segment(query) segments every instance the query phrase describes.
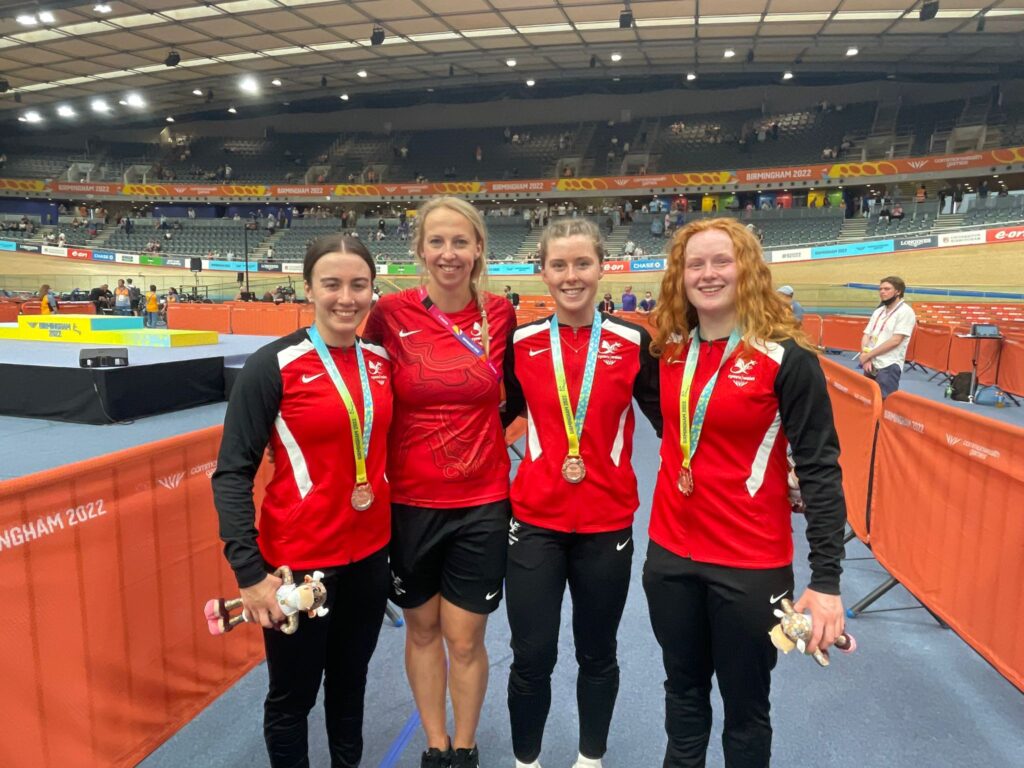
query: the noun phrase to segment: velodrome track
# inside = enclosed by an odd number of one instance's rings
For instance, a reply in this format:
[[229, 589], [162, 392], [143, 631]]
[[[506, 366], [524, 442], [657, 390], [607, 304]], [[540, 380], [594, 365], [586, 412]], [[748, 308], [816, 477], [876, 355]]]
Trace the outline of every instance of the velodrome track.
[[[842, 304], [874, 306], [874, 296], [841, 287], [851, 282], [872, 283], [887, 275], [899, 275], [908, 285], [953, 289], [1024, 291], [1024, 243], [1008, 243], [901, 252], [770, 265], [776, 284], [792, 284], [798, 293], [811, 291], [810, 299], [828, 285], [829, 304], [839, 297]], [[103, 264], [35, 254], [5, 253], [0, 256], [0, 287], [36, 290], [43, 281], [48, 281], [55, 290], [92, 287], [102, 282], [114, 285], [119, 277], [140, 278], [162, 290], [170, 286], [194, 286], [196, 277], [186, 270], [165, 267]], [[623, 286], [632, 284], [634, 292], [659, 291], [662, 273], [606, 274], [601, 283], [617, 300]], [[540, 278], [489, 276], [489, 288], [498, 293], [506, 283], [521, 293], [544, 293]], [[234, 274], [227, 272], [205, 272], [198, 275], [199, 285], [215, 287], [233, 284]], [[250, 273], [250, 285], [273, 286], [292, 278], [301, 283], [301, 276]], [[415, 283], [418, 279], [394, 277], [388, 280], [403, 288]]]

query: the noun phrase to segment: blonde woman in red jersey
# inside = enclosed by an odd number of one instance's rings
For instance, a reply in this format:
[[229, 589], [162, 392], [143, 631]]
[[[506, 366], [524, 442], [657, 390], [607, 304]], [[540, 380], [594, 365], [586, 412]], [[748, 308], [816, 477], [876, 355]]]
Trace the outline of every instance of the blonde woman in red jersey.
[[[394, 367], [395, 427], [389, 442], [389, 476], [392, 486], [392, 600], [403, 608], [407, 623], [406, 669], [428, 743], [420, 761], [423, 768], [475, 768], [479, 765], [476, 732], [488, 680], [488, 661], [484, 640], [487, 616], [500, 605], [505, 567], [510, 463], [506, 452], [499, 413], [504, 351], [516, 321], [512, 305], [502, 297], [482, 292], [478, 283], [485, 273], [486, 232], [482, 217], [469, 203], [450, 196], [430, 200], [418, 211], [415, 250], [426, 277], [424, 286], [381, 297], [370, 316], [364, 334], [387, 349]], [[447, 692], [451, 696], [455, 730], [449, 739], [446, 714]]]
[[616, 637], [629, 587], [633, 550], [632, 521], [639, 502], [631, 460], [635, 399], [658, 433], [661, 429], [657, 363], [649, 353], [650, 335], [642, 328], [595, 309], [595, 299], [603, 268], [604, 248], [598, 227], [584, 218], [552, 221], [540, 238], [541, 275], [555, 301], [556, 314], [518, 328], [506, 359], [507, 419], [518, 415], [525, 408], [528, 418], [527, 451], [513, 484], [506, 589], [513, 658], [508, 686], [508, 701], [516, 768], [537, 768], [551, 696], [550, 678], [555, 664], [563, 594], [568, 584], [572, 599], [574, 640], [578, 665], [579, 756], [573, 768], [601, 768], [619, 683]]
[[675, 235], [653, 320], [657, 330], [653, 351], [660, 354], [660, 390], [665, 428], [650, 523], [650, 540], [643, 578], [653, 629], [664, 654], [667, 746], [663, 768], [703, 768], [711, 729], [710, 679], [715, 675], [724, 706], [723, 749], [729, 768], [768, 768], [772, 735], [769, 713], [770, 676], [778, 656], [768, 637], [778, 602], [794, 590], [792, 526], [788, 484], [787, 441], [792, 451], [806, 509], [811, 581], [794, 608], [810, 613], [815, 631], [807, 650], [826, 649], [843, 630], [843, 610], [838, 591], [846, 514], [838, 459], [839, 449], [824, 377], [813, 349], [773, 287], [756, 237], [734, 219], [717, 218], [693, 222]]

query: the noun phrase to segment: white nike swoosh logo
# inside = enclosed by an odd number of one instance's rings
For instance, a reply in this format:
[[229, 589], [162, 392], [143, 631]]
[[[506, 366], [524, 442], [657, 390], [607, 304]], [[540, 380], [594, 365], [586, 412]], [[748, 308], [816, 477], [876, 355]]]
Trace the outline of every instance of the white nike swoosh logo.
[[500, 590], [497, 590], [496, 592], [490, 593], [485, 596], [486, 600], [490, 600], [492, 599], [499, 594]]
[[532, 357], [545, 352], [549, 352], [551, 348], [545, 348], [543, 349], [535, 350], [531, 350], [528, 354]]
[[406, 331], [400, 330], [398, 335], [402, 338], [421, 332], [420, 331], [423, 329], [415, 329], [417, 330]]
[[780, 600], [788, 593], [788, 590], [776, 596], [773, 595], [770, 599], [770, 603], [773, 604], [777, 603]]
[[617, 551], [621, 551], [628, 545], [631, 537], [626, 539], [626, 541], [619, 543], [616, 544], [616, 547]]
[[321, 373], [311, 376], [303, 375], [301, 378], [303, 383], [309, 383], [322, 376], [326, 373]]

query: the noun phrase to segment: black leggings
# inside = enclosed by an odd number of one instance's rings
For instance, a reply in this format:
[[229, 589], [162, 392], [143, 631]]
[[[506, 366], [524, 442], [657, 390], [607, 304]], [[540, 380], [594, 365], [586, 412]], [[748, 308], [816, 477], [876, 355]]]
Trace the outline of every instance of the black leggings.
[[703, 768], [712, 724], [710, 697], [712, 673], [716, 676], [725, 711], [723, 744], [726, 768], [767, 768], [770, 761], [772, 735], [769, 698], [771, 673], [778, 655], [767, 634], [778, 620], [772, 612], [783, 595], [793, 598], [792, 566], [770, 569], [743, 569], [700, 563], [676, 555], [651, 541], [644, 567], [643, 582], [655, 635], [662, 649], [666, 677], [665, 685], [667, 748], [662, 768]]
[[[329, 614], [311, 619], [301, 615], [297, 633], [289, 636], [275, 630], [263, 630], [270, 685], [265, 703], [264, 734], [272, 768], [304, 768], [309, 765], [307, 742], [307, 716], [315, 703], [322, 679], [324, 683], [324, 708], [332, 768], [353, 768], [359, 765], [363, 747], [362, 732], [364, 697], [368, 664], [376, 646], [384, 614], [390, 582], [386, 547], [369, 557], [346, 566], [323, 569]], [[295, 573], [297, 583], [308, 572]]]
[[510, 528], [506, 588], [506, 595], [513, 659], [508, 685], [508, 701], [515, 758], [526, 763], [536, 760], [541, 751], [543, 732], [551, 701], [550, 677], [556, 662], [562, 598], [567, 582], [573, 602], [573, 632], [578, 665], [577, 696], [580, 726], [579, 751], [586, 757], [601, 758], [607, 750], [607, 738], [619, 684], [619, 669], [616, 656], [616, 635], [628, 592], [633, 548], [631, 529], [595, 534], [562, 533], [512, 520]]

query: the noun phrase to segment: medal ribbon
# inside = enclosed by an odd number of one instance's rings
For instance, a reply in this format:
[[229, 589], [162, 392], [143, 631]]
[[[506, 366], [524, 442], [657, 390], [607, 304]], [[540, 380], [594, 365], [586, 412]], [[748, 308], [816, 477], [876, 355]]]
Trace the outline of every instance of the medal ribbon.
[[689, 410], [691, 389], [699, 354], [700, 340], [699, 327], [691, 337], [680, 393], [680, 443], [683, 458], [682, 465], [684, 469], [688, 469], [696, 452], [705, 417], [708, 404], [722, 367], [740, 342], [739, 333], [734, 329], [730, 335], [717, 369], [701, 392], [696, 405], [692, 425], [690, 421]]
[[488, 366], [495, 377], [499, 377], [498, 370], [488, 358], [484, 349], [478, 344], [435, 305], [429, 297], [425, 288], [420, 287], [419, 294], [422, 304], [427, 311], [440, 325], [448, 330], [476, 357]]
[[350, 393], [327, 347], [314, 324], [308, 331], [309, 337], [344, 404], [348, 415], [356, 467], [356, 484], [367, 484], [366, 459], [369, 450], [373, 421], [373, 401], [364, 359], [358, 340], [354, 344], [363, 398], [363, 427], [360, 426], [359, 415]]
[[569, 455], [575, 457], [580, 455], [580, 441], [593, 384], [601, 334], [602, 318], [599, 312], [595, 312], [591, 332], [580, 395], [575, 414], [573, 412], [563, 363], [561, 341], [557, 316], [552, 316], [549, 322], [551, 350], [555, 378], [565, 430], [568, 439]]

